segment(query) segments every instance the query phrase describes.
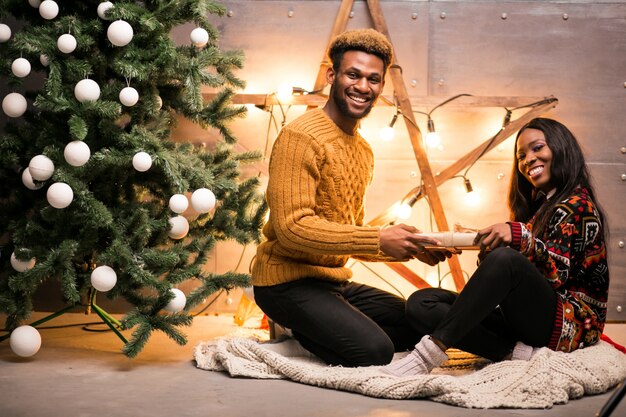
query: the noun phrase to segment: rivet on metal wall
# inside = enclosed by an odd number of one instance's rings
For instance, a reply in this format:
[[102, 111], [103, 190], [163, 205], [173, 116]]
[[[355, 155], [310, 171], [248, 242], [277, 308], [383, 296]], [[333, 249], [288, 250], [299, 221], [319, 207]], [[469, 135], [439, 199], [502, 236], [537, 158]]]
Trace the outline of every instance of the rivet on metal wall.
[[288, 17], [290, 18], [294, 16], [294, 12], [293, 10], [289, 10], [287, 14]]
[[508, 16], [507, 13], [503, 13], [502, 12], [501, 17], [502, 20], [506, 20]]
[[562, 18], [564, 19], [562, 20], [567, 20], [569, 19], [569, 15], [567, 13], [563, 13]]
[[623, 248], [624, 248], [625, 245], [624, 241], [619, 241], [618, 243], [618, 247]]
[[[417, 80], [413, 79], [414, 80], [411, 80], [410, 84], [412, 87], [416, 87], [417, 83]], [[626, 152], [626, 150], [623, 150], [623, 153]]]
[[411, 15], [411, 18], [414, 20], [416, 20], [418, 16], [419, 15], [415, 12], [414, 11]]
[[349, 18], [353, 18], [355, 15], [354, 11], [350, 11], [349, 16]]
[[622, 174], [621, 177], [622, 181], [626, 181], [626, 174]]
[[500, 171], [497, 175], [497, 179], [500, 180], [502, 180], [505, 176], [505, 174], [501, 172]]
[[624, 88], [626, 88], [626, 82], [624, 82]]
[[626, 147], [621, 147], [620, 151], [621, 151], [622, 154], [626, 154]]
[[439, 79], [438, 81], [438, 85], [441, 86], [443, 86], [445, 84], [445, 80], [443, 79]]
[[416, 178], [417, 176], [417, 172], [415, 171], [411, 171], [409, 175], [411, 179], [412, 178]]
[[447, 18], [446, 17], [446, 13], [445, 12], [441, 12], [440, 14], [440, 18], [443, 19]]
[[619, 313], [623, 312], [622, 311], [622, 307], [623, 306], [619, 305], [616, 307], [616, 311]]
[[234, 14], [235, 13], [231, 10], [230, 9], [227, 13], [227, 14], [228, 17], [232, 17]]

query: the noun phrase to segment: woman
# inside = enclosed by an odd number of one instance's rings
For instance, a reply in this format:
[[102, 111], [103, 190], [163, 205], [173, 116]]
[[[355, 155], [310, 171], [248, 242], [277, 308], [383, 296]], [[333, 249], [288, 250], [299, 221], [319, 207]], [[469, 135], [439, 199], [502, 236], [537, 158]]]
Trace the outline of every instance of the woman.
[[522, 127], [516, 138], [516, 158], [509, 192], [510, 222], [496, 224], [479, 231], [476, 240], [481, 246], [481, 263], [460, 294], [437, 288], [416, 291], [407, 301], [407, 314], [413, 326], [426, 335], [405, 358], [385, 366], [383, 370], [396, 376], [426, 374], [446, 360], [445, 349], [455, 347], [497, 361], [505, 359], [529, 359], [535, 346], [568, 352], [598, 343], [604, 328], [609, 281], [603, 212], [598, 205], [581, 149], [573, 134], [562, 124], [551, 119], [537, 118]]

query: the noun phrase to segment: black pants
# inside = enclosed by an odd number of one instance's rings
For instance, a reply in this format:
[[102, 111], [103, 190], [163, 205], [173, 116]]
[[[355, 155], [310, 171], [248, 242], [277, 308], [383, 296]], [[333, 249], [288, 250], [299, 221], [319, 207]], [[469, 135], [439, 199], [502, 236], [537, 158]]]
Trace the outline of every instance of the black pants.
[[496, 361], [504, 359], [511, 351], [517, 341], [536, 347], [547, 346], [552, 332], [556, 310], [556, 294], [543, 275], [527, 258], [517, 251], [510, 248], [502, 247], [491, 252], [481, 263], [460, 294], [438, 288], [431, 288], [420, 290], [411, 295], [407, 301], [407, 316], [413, 326], [420, 332], [431, 335], [449, 347], [454, 347]]
[[268, 317], [280, 325], [290, 329], [297, 340], [308, 350], [330, 364], [351, 367], [359, 366], [382, 365], [390, 362], [394, 353], [412, 348], [422, 335], [412, 328], [405, 316], [405, 300], [388, 292], [369, 286], [352, 282], [331, 282], [314, 279], [302, 279], [293, 282], [272, 286], [254, 287], [255, 301]]

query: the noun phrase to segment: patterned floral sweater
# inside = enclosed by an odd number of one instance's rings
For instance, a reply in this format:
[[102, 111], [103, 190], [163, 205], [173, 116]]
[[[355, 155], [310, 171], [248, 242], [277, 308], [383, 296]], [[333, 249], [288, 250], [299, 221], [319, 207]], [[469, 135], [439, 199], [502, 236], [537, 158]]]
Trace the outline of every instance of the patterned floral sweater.
[[606, 317], [609, 282], [609, 274], [603, 228], [594, 204], [585, 188], [577, 188], [573, 194], [556, 205], [547, 227], [539, 238], [531, 232], [533, 219], [528, 223], [510, 222], [513, 234], [511, 247], [520, 250], [545, 276], [557, 293], [557, 311], [552, 335], [548, 347], [552, 349], [567, 352], [595, 344], [601, 337]]

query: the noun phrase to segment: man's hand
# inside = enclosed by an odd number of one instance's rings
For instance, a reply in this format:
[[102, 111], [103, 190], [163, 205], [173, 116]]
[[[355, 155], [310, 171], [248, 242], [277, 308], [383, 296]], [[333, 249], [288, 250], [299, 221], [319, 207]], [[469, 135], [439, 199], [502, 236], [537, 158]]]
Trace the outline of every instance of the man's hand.
[[399, 261], [406, 261], [415, 258], [429, 265], [434, 265], [452, 255], [449, 251], [436, 250], [430, 251], [425, 249], [424, 246], [438, 246], [442, 243], [431, 237], [418, 235], [420, 232], [417, 228], [403, 224], [396, 225], [381, 229], [380, 234], [380, 248], [383, 253], [394, 258]]
[[498, 223], [478, 231], [474, 244], [480, 244], [481, 251], [493, 249], [500, 246], [509, 246], [512, 241], [512, 233], [510, 225], [506, 223]]

